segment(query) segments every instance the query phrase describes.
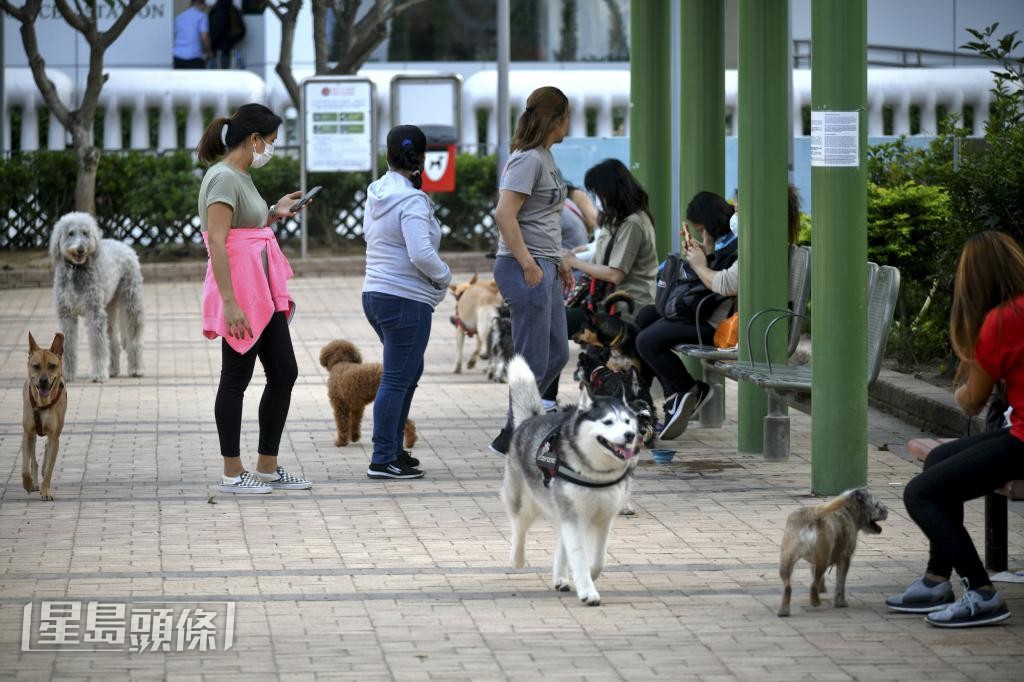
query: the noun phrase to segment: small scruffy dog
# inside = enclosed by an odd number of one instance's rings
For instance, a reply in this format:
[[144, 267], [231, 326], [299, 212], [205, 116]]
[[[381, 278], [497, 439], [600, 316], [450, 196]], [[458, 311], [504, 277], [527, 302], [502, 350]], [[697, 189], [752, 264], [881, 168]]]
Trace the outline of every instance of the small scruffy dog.
[[782, 602], [777, 616], [790, 616], [791, 585], [790, 580], [795, 565], [799, 559], [804, 559], [811, 564], [813, 572], [809, 603], [816, 607], [820, 605], [820, 594], [826, 592], [824, 576], [829, 567], [836, 566], [834, 607], [846, 607], [845, 584], [850, 562], [855, 550], [859, 531], [874, 534], [883, 532], [879, 522], [887, 519], [888, 508], [866, 488], [858, 488], [847, 492], [821, 505], [798, 509], [789, 515], [781, 548], [780, 573], [784, 586]]
[[77, 355], [78, 318], [84, 316], [92, 367], [91, 381], [100, 382], [119, 375], [122, 344], [127, 356], [127, 373], [135, 378], [143, 375], [142, 353], [144, 314], [142, 273], [137, 255], [130, 246], [113, 239], [103, 239], [95, 220], [89, 213], [74, 212], [64, 215], [54, 226], [49, 245], [49, 256], [54, 269], [54, 296], [59, 326], [64, 335], [64, 378], [71, 382], [82, 374]]
[[[327, 383], [329, 400], [334, 412], [337, 428], [336, 446], [341, 447], [361, 440], [361, 422], [365, 407], [374, 401], [381, 381], [383, 366], [379, 363], [363, 363], [359, 350], [348, 340], [338, 339], [328, 343], [321, 350], [319, 363], [329, 371]], [[404, 446], [410, 450], [418, 439], [413, 420], [407, 420], [404, 429]]]

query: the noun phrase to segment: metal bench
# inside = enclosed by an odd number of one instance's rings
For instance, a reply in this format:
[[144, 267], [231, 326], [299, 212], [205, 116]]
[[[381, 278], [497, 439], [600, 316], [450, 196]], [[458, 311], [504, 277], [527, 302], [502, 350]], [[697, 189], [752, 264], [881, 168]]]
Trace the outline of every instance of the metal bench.
[[[1008, 570], [1008, 517], [1007, 500], [1024, 500], [1024, 480], [1013, 480], [1008, 482], [1001, 488], [985, 495], [985, 552], [984, 559], [986, 568], [995, 572]], [[907, 442], [907, 449], [917, 460], [924, 461], [933, 448], [956, 439], [946, 438], [938, 439], [920, 438]]]
[[[704, 381], [715, 386], [715, 397], [706, 403], [700, 412], [701, 427], [720, 428], [724, 422], [725, 397], [724, 384], [725, 376], [716, 370], [714, 363], [720, 360], [737, 360], [739, 356], [737, 348], [723, 349], [704, 343], [698, 328], [698, 344], [686, 344], [675, 347], [674, 350], [682, 355], [700, 360], [704, 373]], [[789, 310], [800, 313], [805, 311], [810, 294], [811, 272], [811, 247], [791, 245], [789, 249], [789, 281], [788, 296]], [[794, 318], [790, 328], [787, 356], [792, 356], [796, 349], [804, 328], [804, 317]], [[748, 323], [748, 328], [759, 316], [772, 312], [782, 312], [778, 309], [766, 309], [756, 313]]]
[[[767, 361], [761, 363], [718, 361], [714, 365], [717, 371], [734, 380], [745, 380], [765, 389], [768, 396], [768, 413], [764, 420], [764, 457], [768, 460], [779, 460], [788, 458], [790, 447], [790, 425], [786, 405], [792, 405], [805, 412], [810, 412], [812, 381], [812, 369], [810, 365], [792, 366]], [[868, 339], [867, 386], [872, 386], [879, 374], [898, 296], [900, 279], [898, 269], [888, 266], [878, 268], [868, 265], [867, 333]], [[781, 314], [769, 324], [764, 335], [764, 357], [767, 358], [767, 341], [773, 325], [786, 316], [799, 316], [794, 311]], [[748, 325], [748, 350], [750, 345]]]

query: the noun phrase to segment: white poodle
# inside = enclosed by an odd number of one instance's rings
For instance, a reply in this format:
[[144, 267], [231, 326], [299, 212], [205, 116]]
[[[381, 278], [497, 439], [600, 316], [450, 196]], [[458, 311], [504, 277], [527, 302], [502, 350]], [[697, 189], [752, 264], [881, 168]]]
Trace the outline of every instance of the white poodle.
[[127, 357], [127, 371], [132, 376], [142, 376], [142, 336], [144, 316], [142, 274], [138, 258], [132, 247], [115, 240], [102, 238], [96, 222], [89, 213], [74, 212], [64, 215], [55, 226], [49, 243], [49, 254], [54, 270], [54, 295], [59, 325], [65, 337], [64, 360], [64, 377], [75, 380], [78, 369], [76, 346], [79, 315], [85, 318], [92, 366], [91, 381], [101, 382], [120, 373], [120, 357], [119, 332]]

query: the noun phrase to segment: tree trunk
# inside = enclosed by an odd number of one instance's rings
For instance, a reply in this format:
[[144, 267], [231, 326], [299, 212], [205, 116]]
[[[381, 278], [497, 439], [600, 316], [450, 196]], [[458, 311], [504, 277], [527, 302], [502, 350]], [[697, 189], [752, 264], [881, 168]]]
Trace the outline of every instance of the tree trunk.
[[78, 165], [75, 190], [75, 209], [95, 215], [96, 211], [96, 180], [101, 150], [94, 145], [84, 129], [78, 129], [73, 136]]

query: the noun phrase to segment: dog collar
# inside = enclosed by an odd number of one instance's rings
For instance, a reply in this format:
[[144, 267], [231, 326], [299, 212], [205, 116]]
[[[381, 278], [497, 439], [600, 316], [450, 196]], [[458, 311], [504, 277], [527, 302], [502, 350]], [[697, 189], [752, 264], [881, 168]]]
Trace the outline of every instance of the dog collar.
[[623, 325], [613, 340], [610, 342], [609, 347], [614, 349], [621, 343], [625, 336], [626, 330], [625, 324]]
[[29, 393], [30, 404], [32, 408], [36, 433], [40, 437], [44, 436], [41, 419], [41, 413], [51, 407], [59, 401], [64, 389], [64, 383], [62, 379], [57, 385], [57, 387], [50, 400], [46, 405], [39, 405], [36, 401], [30, 386]]
[[621, 477], [614, 480], [605, 482], [596, 482], [588, 480], [578, 472], [564, 464], [561, 460], [560, 437], [561, 424], [554, 427], [542, 441], [535, 458], [536, 463], [544, 478], [544, 486], [549, 488], [552, 478], [559, 478], [580, 486], [592, 488], [610, 487], [619, 483], [632, 474], [632, 469], [628, 467]]
[[451, 316], [451, 321], [456, 327], [464, 332], [466, 336], [473, 337], [476, 335], [476, 330], [470, 330], [461, 319], [456, 315]]

